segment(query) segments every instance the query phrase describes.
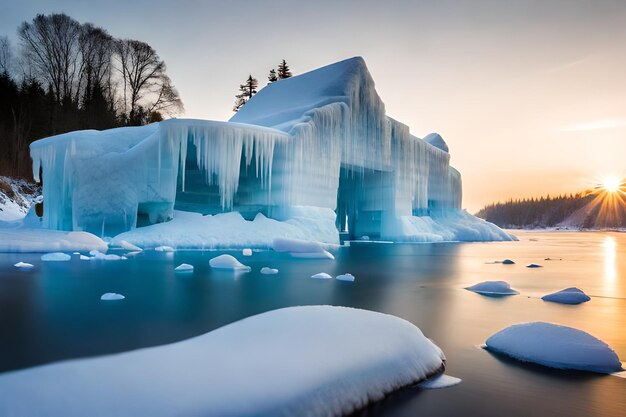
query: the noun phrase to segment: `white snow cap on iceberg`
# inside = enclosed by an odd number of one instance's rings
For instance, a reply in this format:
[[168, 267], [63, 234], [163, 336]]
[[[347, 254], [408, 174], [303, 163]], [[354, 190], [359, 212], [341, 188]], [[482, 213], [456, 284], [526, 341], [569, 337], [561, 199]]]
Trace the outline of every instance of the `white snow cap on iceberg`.
[[66, 254], [61, 252], [55, 252], [51, 253], [48, 253], [41, 256], [41, 260], [44, 261], [67, 261], [71, 260], [71, 255]]
[[580, 304], [589, 301], [591, 298], [581, 290], [575, 287], [571, 287], [560, 291], [543, 296], [541, 300], [547, 301], [565, 304]]
[[21, 262], [21, 261], [13, 265], [16, 267], [20, 269], [25, 270], [34, 268], [34, 265], [29, 263]]
[[485, 281], [469, 287], [464, 288], [467, 290], [481, 294], [481, 295], [496, 296], [516, 295], [520, 293], [519, 292], [511, 288], [509, 283], [502, 281]]
[[435, 147], [446, 152], [450, 152], [448, 146], [440, 134], [436, 133], [430, 133], [423, 138], [423, 140]]
[[317, 279], [332, 279], [332, 276], [327, 273], [323, 272], [321, 272], [311, 276], [310, 278]]
[[276, 274], [280, 271], [278, 269], [267, 267], [263, 267], [262, 269], [261, 267], [260, 273], [262, 274], [269, 275]]
[[99, 357], [66, 361], [0, 374], [0, 415], [34, 415], [96, 417], [116, 415], [143, 416], [292, 416], [305, 414], [310, 417], [347, 415], [395, 390], [433, 376], [443, 369], [444, 354], [416, 326], [400, 318], [371, 311], [331, 306], [308, 306], [281, 309], [250, 317], [197, 337], [176, 343]]
[[622, 370], [621, 362], [612, 348], [602, 341], [583, 331], [574, 328], [543, 322], [533, 322], [513, 325], [504, 329], [490, 337], [486, 342], [488, 350], [503, 354], [524, 362], [530, 362], [549, 367], [555, 368], [607, 373], [617, 372]]
[[123, 294], [113, 293], [106, 293], [102, 295], [100, 299], [104, 301], [112, 301], [125, 299], [125, 296], [121, 295]]
[[218, 269], [224, 269], [237, 271], [248, 272], [252, 269], [250, 267], [242, 264], [235, 258], [232, 256], [227, 254], [223, 254], [211, 259], [208, 264], [213, 268]]
[[272, 243], [272, 249], [278, 252], [288, 252], [292, 257], [305, 258], [321, 258], [336, 259], [333, 255], [326, 250], [322, 244], [318, 242], [287, 238], [275, 238]]

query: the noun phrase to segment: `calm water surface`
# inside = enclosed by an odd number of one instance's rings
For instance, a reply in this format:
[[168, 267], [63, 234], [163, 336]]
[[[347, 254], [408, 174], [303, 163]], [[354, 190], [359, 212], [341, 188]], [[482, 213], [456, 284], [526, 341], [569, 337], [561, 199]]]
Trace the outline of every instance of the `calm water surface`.
[[[626, 416], [626, 378], [550, 370], [497, 357], [478, 347], [492, 334], [511, 324], [530, 321], [545, 321], [572, 326], [587, 331], [611, 345], [624, 362], [626, 353], [626, 234], [604, 233], [516, 232], [521, 242], [456, 244], [358, 244], [338, 250], [337, 260], [297, 260], [272, 252], [256, 252], [249, 259], [229, 251], [254, 269], [252, 273], [236, 274], [211, 270], [207, 262], [216, 252], [184, 251], [171, 254], [146, 251], [127, 261], [97, 261], [41, 262], [39, 254], [0, 254], [0, 372], [66, 359], [106, 354], [177, 341], [195, 336], [245, 317], [281, 307], [308, 304], [328, 304], [350, 306], [394, 314], [415, 323], [446, 352], [448, 373], [463, 379], [463, 383], [453, 388], [423, 391], [415, 388], [403, 390], [359, 413], [368, 416], [453, 416], [457, 415], [508, 416]], [[463, 287], [485, 280], [505, 280], [522, 293], [518, 296], [495, 299], [465, 291]], [[578, 286], [594, 298], [584, 305], [569, 306], [543, 302], [539, 296], [571, 286]], [[334, 275], [348, 271], [357, 277], [356, 283], [308, 279], [310, 275], [323, 271]], [[188, 276], [175, 274], [172, 268], [183, 262], [195, 265], [195, 272]], [[103, 292], [121, 292], [127, 298], [120, 302], [100, 302]], [[11, 265], [19, 261], [34, 263], [33, 271], [19, 271]], [[262, 275], [258, 272], [262, 266], [278, 267], [279, 275]], [[490, 262], [508, 257], [518, 262], [509, 266]], [[545, 267], [531, 270], [523, 266], [533, 261]]]

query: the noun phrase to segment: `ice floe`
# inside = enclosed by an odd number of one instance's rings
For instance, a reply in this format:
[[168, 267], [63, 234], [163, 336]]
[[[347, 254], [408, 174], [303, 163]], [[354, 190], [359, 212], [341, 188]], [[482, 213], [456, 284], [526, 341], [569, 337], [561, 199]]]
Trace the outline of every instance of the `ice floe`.
[[491, 296], [501, 296], [516, 295], [520, 293], [516, 290], [511, 288], [509, 283], [502, 281], [485, 281], [466, 288], [464, 289], [484, 295]]
[[248, 248], [244, 248], [242, 251], [242, 255], [245, 256], [252, 256], [252, 249]]
[[29, 263], [21, 262], [21, 261], [17, 263], [13, 266], [23, 270], [26, 270], [34, 268], [34, 265]]
[[542, 266], [542, 265], [534, 263], [531, 263], [525, 266], [528, 268], [541, 268]]
[[110, 301], [121, 300], [125, 299], [125, 296], [121, 294], [115, 293], [104, 293], [100, 298], [101, 300], [106, 301]]
[[262, 267], [259, 273], [269, 275], [276, 274], [280, 271], [278, 269], [267, 267]]
[[227, 254], [223, 254], [211, 259], [208, 264], [213, 268], [218, 269], [234, 270], [235, 271], [248, 272], [252, 269], [250, 267], [242, 264], [237, 259], [232, 256]]
[[181, 273], [186, 273], [193, 272], [194, 270], [194, 266], [189, 264], [183, 263], [182, 263], [174, 269], [176, 272]]
[[345, 273], [347, 274], [341, 274], [336, 276], [336, 279], [342, 281], [354, 282], [355, 280], [355, 276], [349, 273]]
[[65, 254], [67, 253], [57, 252], [51, 252], [53, 253], [48, 253], [41, 256], [41, 260], [44, 261], [67, 261], [71, 260], [71, 255]]
[[557, 303], [568, 304], [580, 304], [589, 301], [591, 298], [581, 290], [575, 287], [571, 287], [554, 293], [548, 294], [542, 297], [543, 300]]
[[457, 385], [463, 381], [459, 378], [443, 374], [440, 374], [421, 382], [417, 386], [424, 389], [434, 389], [445, 388]]

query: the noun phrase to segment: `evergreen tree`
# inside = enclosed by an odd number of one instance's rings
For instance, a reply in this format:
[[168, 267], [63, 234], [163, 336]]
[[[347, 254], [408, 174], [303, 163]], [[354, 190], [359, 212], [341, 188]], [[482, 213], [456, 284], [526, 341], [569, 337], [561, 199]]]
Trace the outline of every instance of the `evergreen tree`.
[[271, 69], [269, 73], [268, 79], [270, 83], [272, 83], [278, 80], [278, 78], [275, 69]]
[[288, 78], [292, 76], [292, 74], [289, 67], [284, 59], [283, 59], [281, 63], [278, 66], [278, 79], [282, 80]]
[[236, 95], [236, 101], [234, 106], [233, 111], [237, 112], [248, 100], [252, 98], [253, 95], [257, 93], [258, 80], [249, 75], [248, 79], [247, 79], [245, 84], [240, 85], [239, 92], [240, 90], [240, 94]]

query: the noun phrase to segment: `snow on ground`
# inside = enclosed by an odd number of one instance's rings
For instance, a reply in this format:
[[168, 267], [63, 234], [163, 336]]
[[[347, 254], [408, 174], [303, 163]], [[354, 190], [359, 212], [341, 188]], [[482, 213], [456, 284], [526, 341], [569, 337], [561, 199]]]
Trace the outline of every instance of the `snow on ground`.
[[121, 300], [125, 299], [125, 296], [121, 295], [123, 294], [113, 293], [106, 293], [102, 295], [100, 299], [104, 301], [112, 301]]
[[185, 273], [192, 272], [195, 270], [194, 269], [193, 265], [192, 265], [184, 263], [176, 267], [174, 270], [179, 273]]
[[453, 386], [458, 384], [463, 381], [459, 378], [443, 374], [441, 374], [433, 377], [418, 384], [418, 387], [425, 389], [434, 389], [445, 388]]
[[338, 235], [335, 225], [335, 214], [331, 209], [320, 210], [302, 210], [299, 215], [283, 221], [268, 218], [259, 213], [252, 221], [247, 221], [237, 212], [233, 212], [204, 216], [198, 213], [179, 211], [174, 211], [174, 218], [170, 221], [139, 228], [120, 234], [112, 239], [112, 245], [117, 245], [123, 240], [143, 248], [156, 247], [160, 245], [168, 245], [181, 249], [187, 248], [194, 249], [223, 249], [248, 248], [269, 249], [272, 245], [272, 241], [278, 237], [286, 237], [299, 239], [314, 240], [336, 244], [338, 243]]
[[311, 276], [310, 278], [317, 279], [332, 279], [332, 276], [327, 273], [323, 272], [321, 272]]
[[570, 327], [541, 322], [533, 322], [513, 325], [504, 329], [490, 337], [486, 342], [488, 350], [506, 355], [524, 362], [530, 362], [554, 368], [588, 371], [602, 373], [609, 373], [622, 371], [620, 360], [612, 348], [602, 341], [583, 331]]
[[519, 294], [519, 292], [511, 288], [509, 283], [502, 281], [485, 281], [469, 287], [464, 288], [467, 290], [478, 293], [482, 295], [493, 296], [502, 296], [515, 295]]
[[15, 221], [24, 218], [26, 214], [31, 206], [41, 194], [40, 186], [21, 179], [0, 176], [0, 221]]
[[571, 287], [557, 292], [546, 295], [542, 297], [543, 300], [557, 303], [568, 304], [580, 304], [588, 301], [592, 299], [581, 290], [575, 287]]
[[229, 270], [245, 272], [249, 272], [251, 269], [250, 267], [242, 264], [237, 259], [232, 256], [227, 254], [224, 254], [210, 259], [209, 264], [212, 268]]
[[336, 278], [338, 280], [342, 281], [353, 282], [355, 281], [355, 277], [351, 274], [350, 273], [346, 273], [346, 274], [337, 275]]
[[4, 228], [0, 227], [0, 252], [44, 252], [65, 251], [69, 252], [78, 251], [88, 251], [92, 249], [96, 249], [102, 251], [106, 251], [108, 247], [106, 243], [101, 239], [94, 235], [86, 232], [69, 232], [53, 230], [28, 228]]
[[262, 267], [260, 271], [261, 274], [270, 275], [276, 274], [280, 271], [278, 269], [267, 267]]
[[250, 317], [198, 337], [171, 344], [101, 357], [68, 361], [0, 374], [0, 415], [11, 416], [142, 416], [301, 416], [306, 409], [306, 416], [338, 416], [345, 415], [397, 389], [431, 377], [442, 370], [444, 357], [442, 351], [409, 322], [393, 316], [370, 311], [335, 306], [307, 306], [285, 308]]
[[44, 261], [70, 261], [72, 256], [65, 253], [59, 252], [51, 252], [53, 253], [48, 253], [41, 256], [41, 260]]

